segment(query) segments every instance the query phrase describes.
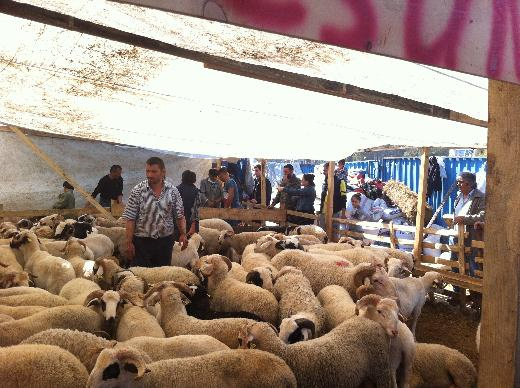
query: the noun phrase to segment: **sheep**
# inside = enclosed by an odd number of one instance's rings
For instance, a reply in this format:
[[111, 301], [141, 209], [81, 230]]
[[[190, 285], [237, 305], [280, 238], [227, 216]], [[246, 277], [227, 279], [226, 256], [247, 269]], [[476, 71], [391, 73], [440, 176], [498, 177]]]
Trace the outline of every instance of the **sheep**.
[[246, 283], [253, 284], [266, 290], [272, 293], [274, 292], [274, 288], [273, 284], [274, 280], [273, 270], [267, 266], [259, 266], [261, 267], [256, 267], [251, 270], [247, 275], [245, 281]]
[[109, 289], [113, 286], [113, 281], [115, 274], [124, 270], [124, 269], [119, 266], [117, 258], [113, 257], [102, 257], [104, 258], [99, 258], [94, 261], [93, 274], [95, 281], [100, 285], [102, 289]]
[[195, 233], [189, 238], [188, 245], [183, 251], [181, 245], [178, 241], [173, 245], [171, 265], [181, 267], [188, 267], [192, 265], [190, 264], [199, 258], [199, 249], [203, 246], [203, 242], [202, 238], [199, 234]]
[[178, 267], [165, 266], [161, 267], [150, 268], [142, 267], [131, 267], [129, 268], [135, 275], [140, 277], [145, 280], [149, 284], [154, 284], [163, 281], [173, 281], [196, 285], [200, 284], [198, 277], [190, 271], [184, 268]]
[[0, 305], [11, 306], [34, 306], [53, 307], [62, 306], [68, 304], [68, 300], [53, 294], [49, 293], [28, 293], [26, 294], [15, 295], [7, 296], [0, 296]]
[[63, 387], [77, 388], [79, 386], [85, 386], [89, 376], [85, 368], [77, 358], [67, 351], [55, 346], [45, 345], [20, 345], [4, 348], [0, 348], [0, 374], [2, 377], [2, 388], [31, 387], [40, 387], [44, 388]]
[[0, 289], [0, 297], [5, 297], [18, 295], [29, 294], [50, 294], [49, 292], [43, 289], [26, 286], [18, 286], [7, 289]]
[[64, 249], [65, 259], [70, 262], [74, 270], [76, 277], [92, 278], [94, 266], [95, 265], [93, 252], [86, 245], [83, 241], [74, 238], [70, 238], [66, 243]]
[[383, 247], [373, 247], [368, 247], [363, 248], [369, 250], [373, 253], [383, 258], [383, 259], [394, 258], [401, 260], [407, 269], [412, 270], [414, 266], [414, 261], [412, 253], [402, 251], [398, 249], [389, 248]]
[[77, 278], [70, 281], [64, 285], [59, 294], [62, 297], [68, 300], [70, 304], [83, 305], [85, 300], [88, 295], [95, 291], [100, 290], [100, 287], [94, 282], [90, 280], [82, 278]]
[[226, 257], [219, 255], [205, 256], [195, 262], [194, 269], [208, 279], [207, 288], [211, 298], [211, 308], [216, 311], [228, 312], [245, 311], [258, 315], [263, 320], [276, 324], [278, 317], [278, 303], [273, 294], [266, 290], [250, 284], [240, 282], [228, 276], [228, 272], [231, 268], [231, 263]]
[[[325, 321], [325, 311], [314, 294], [310, 283], [300, 270], [293, 267], [282, 267], [275, 278], [274, 291], [274, 295], [279, 301], [279, 322], [296, 314], [300, 315], [304, 312], [304, 318], [312, 322], [314, 327], [313, 336], [320, 336], [323, 330]], [[280, 330], [280, 338], [287, 343], [289, 336], [294, 333]], [[301, 320], [297, 322], [305, 322]]]
[[11, 269], [17, 271], [22, 271], [25, 264], [25, 261], [22, 253], [20, 250], [11, 248], [10, 246], [0, 246], [0, 262], [5, 265], [7, 265]]
[[65, 250], [66, 241], [44, 240], [41, 245], [43, 246], [42, 250], [45, 250], [49, 252], [53, 256], [65, 258], [65, 253], [64, 248]]
[[468, 358], [458, 351], [439, 344], [416, 343], [415, 356], [412, 372], [411, 386], [415, 388], [446, 387], [469, 388], [476, 386], [477, 382], [477, 372], [473, 364]]
[[0, 312], [0, 323], [8, 322], [16, 320], [14, 318], [8, 315], [4, 314], [1, 314]]
[[86, 238], [78, 240], [84, 242], [92, 251], [94, 255], [94, 259], [107, 256], [112, 256], [114, 251], [114, 243], [110, 239], [110, 238], [102, 234], [90, 234]]
[[385, 297], [397, 296], [399, 301], [400, 313], [405, 317], [414, 336], [418, 319], [426, 300], [426, 295], [435, 287], [443, 288], [442, 274], [432, 271], [427, 272], [420, 278], [411, 277], [402, 279], [396, 278], [389, 278], [384, 269], [380, 269], [376, 274], [372, 275], [373, 279], [376, 275], [379, 279], [368, 286], [359, 287], [358, 296], [360, 296], [372, 293]]
[[44, 226], [37, 225], [28, 230], [32, 232], [38, 237], [41, 238], [50, 239], [54, 238], [54, 231], [51, 227], [46, 225]]
[[144, 308], [137, 306], [128, 306], [123, 309], [117, 325], [116, 337], [117, 341], [125, 341], [135, 337], [140, 337], [142, 336], [158, 338], [165, 338], [165, 334], [155, 317], [148, 313]]
[[399, 308], [395, 300], [381, 297], [373, 294], [365, 296], [356, 302], [356, 314], [379, 323], [386, 332], [390, 340], [390, 366], [392, 370], [392, 377], [394, 386], [401, 388], [409, 387], [413, 362], [415, 355], [415, 342], [414, 337], [410, 330], [400, 319]]
[[182, 300], [186, 300], [184, 293], [189, 295], [194, 292], [185, 285], [177, 282], [163, 282], [152, 287], [144, 297], [151, 306], [160, 300], [162, 313], [161, 316], [161, 325], [167, 337], [172, 337], [180, 335], [210, 335], [231, 348], [237, 347], [237, 334], [239, 329], [245, 324], [254, 322], [253, 320], [242, 318], [225, 318], [209, 320], [201, 320], [187, 315], [185, 306]]
[[22, 271], [15, 271], [3, 268], [2, 267], [2, 263], [0, 263], [0, 289], [23, 286], [28, 287], [31, 282], [32, 285], [33, 281], [29, 277], [29, 273]]
[[11, 247], [18, 249], [23, 253], [25, 260], [25, 270], [35, 276], [35, 285], [57, 295], [63, 286], [70, 280], [75, 279], [75, 273], [71, 264], [67, 261], [61, 258], [51, 255], [47, 252], [41, 250], [36, 235], [29, 231], [22, 231], [14, 237], [11, 243]]
[[83, 306], [69, 305], [71, 306], [61, 306], [50, 308], [27, 317], [10, 322], [0, 324], [0, 346], [7, 346], [17, 344], [35, 333], [52, 328], [67, 328], [90, 332], [100, 331], [102, 326], [102, 318], [95, 312]]
[[108, 228], [108, 227], [97, 226], [96, 228], [99, 234], [107, 236], [112, 241], [117, 252], [118, 257], [123, 261], [127, 260], [126, 252], [127, 248], [126, 239], [126, 229], [123, 227], [112, 227]]
[[241, 256], [246, 246], [253, 243], [256, 243], [259, 238], [266, 235], [271, 234], [271, 232], [245, 232], [236, 234], [231, 231], [221, 231], [218, 239], [220, 250], [225, 250], [231, 247]]
[[413, 274], [412, 273], [400, 259], [394, 258], [390, 258], [387, 263], [388, 273], [389, 277], [402, 278], [406, 278]]
[[74, 235], [74, 225], [77, 221], [72, 219], [68, 219], [64, 221], [61, 221], [56, 227], [54, 233], [54, 238], [58, 240], [67, 240]]
[[0, 314], [2, 314], [10, 316], [16, 320], [30, 316], [47, 309], [46, 307], [38, 306], [16, 306], [16, 307], [0, 305]]
[[325, 311], [325, 331], [327, 332], [333, 329], [346, 320], [356, 315], [355, 312], [356, 305], [353, 301], [350, 295], [343, 287], [336, 285], [331, 285], [326, 287], [325, 287], [318, 293], [317, 297], [322, 306]]
[[275, 256], [271, 262], [278, 270], [285, 266], [293, 266], [300, 269], [305, 277], [309, 280], [314, 293], [317, 294], [323, 288], [329, 285], [335, 284], [344, 287], [354, 299], [356, 296], [356, 290], [363, 282], [365, 278], [371, 275], [375, 272], [376, 268], [373, 264], [363, 263], [354, 267], [347, 267], [331, 262], [326, 262], [317, 260], [310, 254], [305, 252], [294, 250], [285, 250]]
[[58, 214], [52, 214], [44, 217], [39, 220], [37, 225], [40, 226], [47, 226], [51, 228], [54, 231], [61, 221], [64, 221], [64, 217], [62, 215]]
[[290, 235], [312, 235], [316, 237], [323, 243], [327, 243], [328, 238], [327, 235], [326, 231], [322, 228], [316, 225], [301, 225], [303, 226], [298, 226], [293, 229], [289, 234]]
[[216, 218], [213, 218], [209, 219], [204, 219], [199, 221], [199, 226], [201, 227], [213, 229], [220, 231], [218, 232], [225, 231], [233, 231], [232, 227], [229, 223], [224, 220]]
[[314, 255], [318, 254], [321, 255], [332, 255], [341, 257], [351, 262], [352, 264], [357, 265], [361, 263], [370, 263], [375, 265], [384, 266], [386, 262], [381, 258], [369, 251], [363, 248], [353, 248], [353, 249], [334, 251], [315, 249], [308, 250], [308, 252]]
[[117, 291], [122, 291], [126, 292], [130, 294], [143, 294], [147, 291], [148, 287], [148, 283], [143, 279], [137, 276], [129, 270], [121, 270], [112, 275], [112, 288]]
[[277, 268], [272, 265], [270, 258], [267, 254], [263, 253], [259, 253], [255, 252], [255, 244], [250, 244], [243, 250], [242, 260], [241, 264], [245, 271], [250, 272], [256, 267], [263, 267], [270, 268], [274, 275], [278, 272]]
[[24, 218], [24, 219], [19, 220], [16, 225], [16, 226], [19, 230], [26, 229], [31, 229], [34, 225], [32, 221]]
[[348, 243], [329, 243], [325, 244], [320, 244], [306, 245], [304, 248], [305, 251], [308, 251], [316, 249], [332, 251], [339, 251], [353, 249], [355, 246]]
[[8, 239], [12, 237], [16, 234], [18, 233], [18, 231], [17, 227], [14, 223], [7, 221], [5, 222], [0, 223], [0, 238], [3, 238]]
[[239, 264], [235, 262], [232, 262], [232, 267], [228, 273], [228, 277], [229, 276], [239, 281], [244, 283], [247, 282], [248, 272]]
[[344, 322], [332, 331], [318, 338], [289, 345], [282, 342], [274, 328], [267, 323], [259, 322], [245, 326], [239, 331], [239, 341], [242, 348], [254, 348], [270, 352], [282, 358], [292, 370], [296, 376], [298, 387], [358, 387], [365, 383], [371, 382], [379, 387], [391, 387], [391, 374], [388, 355], [388, 341], [384, 332], [380, 325], [361, 317], [355, 317]]
[[95, 335], [91, 333], [75, 330], [54, 328], [39, 332], [23, 340], [20, 344], [36, 344], [57, 346], [73, 354], [84, 366], [89, 373], [94, 367], [98, 356], [102, 349], [114, 347], [117, 341], [111, 341]]
[[220, 252], [220, 247], [219, 243], [220, 231], [215, 229], [200, 226], [198, 234], [200, 234], [204, 242], [205, 250], [207, 254], [216, 254]]
[[87, 388], [120, 386], [159, 387], [165, 386], [178, 387], [198, 387], [203, 386], [211, 388], [228, 387], [246, 388], [253, 387], [263, 388], [282, 387], [296, 387], [296, 380], [293, 373], [283, 361], [274, 355], [265, 352], [257, 351], [226, 350], [190, 358], [173, 359], [151, 362], [150, 358], [143, 352], [131, 347], [105, 349], [100, 353], [97, 362], [88, 379]]
[[91, 224], [90, 223], [78, 221], [73, 224], [73, 237], [81, 239], [84, 239], [89, 236], [89, 235], [98, 233], [98, 229], [97, 228], [93, 228]]
[[135, 305], [143, 306], [142, 300], [136, 295], [128, 294], [122, 291], [117, 291], [109, 290], [105, 291], [101, 290], [94, 290], [85, 297], [83, 304], [87, 307], [91, 307], [101, 315], [109, 324], [115, 323], [116, 317], [121, 307], [128, 303]]
[[95, 217], [91, 215], [86, 214], [79, 217], [77, 221], [88, 222], [94, 227], [100, 226], [105, 227], [125, 227], [125, 221], [121, 216], [119, 219], [115, 220], [111, 220], [107, 218], [99, 216]]

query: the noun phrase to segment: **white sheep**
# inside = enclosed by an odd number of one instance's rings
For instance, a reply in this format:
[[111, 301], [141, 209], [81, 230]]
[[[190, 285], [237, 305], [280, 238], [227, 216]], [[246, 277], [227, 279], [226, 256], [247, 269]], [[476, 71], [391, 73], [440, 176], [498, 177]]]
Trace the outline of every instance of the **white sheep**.
[[270, 258], [267, 254], [263, 253], [259, 253], [255, 251], [257, 245], [253, 244], [248, 244], [243, 251], [241, 264], [245, 271], [249, 272], [258, 267], [263, 267], [270, 268], [274, 276], [278, 272], [277, 268], [272, 265]]
[[406, 278], [413, 274], [412, 273], [407, 267], [400, 259], [394, 258], [389, 258], [387, 264], [387, 269], [388, 274], [390, 277], [401, 278]]
[[54, 294], [48, 293], [29, 293], [16, 295], [6, 296], [0, 296], [0, 305], [11, 306], [36, 306], [53, 307], [62, 306], [68, 304], [68, 300]]
[[248, 273], [241, 265], [235, 262], [232, 262], [232, 267], [230, 271], [229, 270], [228, 275], [237, 280], [245, 283], [247, 281]]
[[327, 332], [333, 329], [346, 320], [349, 319], [355, 315], [356, 304], [355, 304], [350, 295], [343, 287], [336, 285], [331, 285], [326, 287], [325, 287], [318, 293], [317, 297], [322, 306], [325, 311], [325, 331]]
[[322, 243], [326, 243], [328, 239], [327, 234], [325, 230], [319, 226], [315, 225], [301, 225], [303, 226], [298, 226], [292, 230], [289, 234], [292, 235], [312, 235], [318, 238]]
[[33, 274], [35, 278], [34, 282], [37, 287], [43, 288], [54, 294], [58, 294], [64, 284], [75, 278], [75, 273], [73, 267], [67, 260], [57, 257], [51, 255], [47, 252], [41, 250], [38, 240], [35, 234], [29, 231], [25, 230], [14, 236], [10, 247], [18, 249], [23, 253], [25, 260], [25, 271]]
[[3, 266], [3, 265], [0, 261], [0, 289], [23, 286], [29, 286], [30, 283], [33, 284], [33, 281], [29, 278], [29, 274], [25, 271], [21, 271], [11, 270]]
[[266, 290], [250, 284], [240, 282], [228, 276], [228, 272], [231, 268], [231, 263], [225, 256], [217, 255], [205, 256], [196, 261], [194, 269], [208, 279], [207, 290], [211, 297], [210, 302], [211, 309], [215, 311], [228, 312], [236, 312], [243, 311], [255, 314], [263, 320], [276, 324], [278, 319], [278, 303], [273, 294]]
[[194, 273], [184, 268], [168, 266], [161, 267], [150, 268], [144, 267], [131, 267], [129, 268], [135, 275], [140, 277], [145, 280], [149, 284], [155, 284], [164, 281], [174, 281], [194, 285], [199, 285], [200, 281]]
[[200, 234], [204, 242], [205, 250], [207, 254], [216, 254], [220, 252], [219, 238], [221, 233], [219, 230], [200, 226], [198, 234]]
[[26, 263], [23, 257], [23, 253], [18, 249], [14, 249], [8, 246], [0, 246], [0, 263], [6, 266], [10, 269], [16, 271], [23, 271], [23, 265]]
[[[280, 269], [275, 279], [274, 290], [274, 294], [279, 301], [279, 321], [292, 317], [298, 313], [298, 318], [294, 318], [296, 323], [304, 322], [307, 327], [307, 323], [300, 318], [305, 318], [312, 323], [312, 338], [321, 335], [325, 324], [325, 311], [314, 294], [309, 281], [303, 274], [301, 270], [288, 266]], [[280, 338], [286, 343], [290, 343], [289, 338], [295, 333], [280, 329]], [[301, 324], [296, 325], [301, 329]]]
[[216, 218], [213, 218], [209, 219], [204, 219], [199, 221], [199, 226], [201, 227], [213, 229], [220, 231], [218, 232], [225, 231], [233, 231], [232, 227], [229, 223], [224, 220]]
[[102, 330], [102, 318], [95, 312], [83, 306], [70, 305], [68, 306], [60, 306], [47, 309], [27, 317], [10, 322], [0, 323], [0, 346], [7, 346], [16, 344], [36, 333], [53, 328], [61, 328], [76, 329], [93, 333]]
[[85, 368], [77, 358], [67, 351], [55, 346], [45, 345], [18, 345], [4, 348], [0, 348], [0, 376], [2, 376], [2, 387], [6, 388], [25, 387], [60, 387], [75, 388], [87, 385], [88, 373]]
[[351, 249], [335, 251], [331, 251], [318, 249], [311, 249], [307, 251], [315, 256], [316, 254], [323, 255], [332, 255], [340, 257], [345, 259], [355, 265], [362, 263], [370, 263], [375, 265], [384, 266], [385, 262], [383, 258], [379, 257], [375, 254], [368, 250], [363, 248], [355, 248]]
[[7, 221], [0, 223], [0, 238], [5, 239], [9, 239], [18, 233], [18, 229], [16, 225], [14, 223]]
[[188, 300], [184, 293], [189, 295], [194, 292], [185, 285], [181, 283], [171, 282], [163, 282], [153, 286], [148, 292], [144, 299], [151, 305], [153, 305], [160, 301], [162, 313], [161, 316], [161, 325], [167, 337], [173, 337], [181, 335], [208, 335], [215, 338], [229, 347], [234, 349], [237, 345], [237, 334], [239, 329], [245, 324], [255, 322], [245, 318], [226, 318], [207, 320], [200, 320], [194, 317], [187, 315], [185, 305]]
[[377, 272], [371, 276], [371, 284], [362, 286], [358, 291], [358, 297], [373, 293], [385, 297], [390, 297], [397, 296], [399, 303], [400, 312], [405, 318], [414, 336], [418, 319], [426, 300], [427, 294], [435, 287], [443, 288], [442, 274], [434, 271], [427, 272], [420, 278], [410, 277], [402, 279], [396, 278], [389, 278], [384, 269], [379, 268]]
[[57, 214], [52, 214], [44, 217], [39, 220], [37, 224], [37, 225], [42, 226], [48, 226], [54, 231], [61, 221], [64, 221], [64, 217], [62, 215], [55, 213]]
[[114, 252], [114, 243], [110, 239], [110, 238], [102, 234], [91, 234], [83, 239], [79, 239], [79, 241], [83, 241], [92, 251], [95, 259], [102, 257], [108, 256], [112, 256]]
[[54, 238], [54, 229], [49, 226], [45, 225], [43, 226], [39, 225], [35, 225], [30, 229], [29, 230], [34, 233], [37, 237], [42, 238], [50, 239]]
[[179, 242], [175, 242], [172, 252], [172, 256], [171, 265], [181, 267], [188, 267], [192, 265], [190, 264], [199, 258], [199, 250], [204, 243], [202, 238], [199, 234], [195, 233], [190, 238], [188, 242], [188, 246], [183, 250], [181, 250], [182, 246]]
[[473, 364], [468, 358], [458, 351], [439, 344], [416, 343], [415, 359], [413, 364], [411, 386], [415, 388], [444, 387], [470, 388], [476, 386], [477, 380], [477, 372]]
[[272, 268], [268, 266], [260, 266], [254, 268], [246, 275], [245, 282], [251, 284], [253, 284], [266, 290], [270, 292], [274, 292], [274, 276]]
[[259, 322], [245, 326], [239, 333], [239, 341], [244, 349], [253, 348], [270, 352], [282, 358], [294, 372], [299, 387], [357, 387], [370, 383], [374, 384], [378, 387], [391, 387], [391, 373], [389, 363], [388, 341], [381, 326], [369, 320], [359, 317], [353, 317], [340, 325], [332, 331], [319, 338], [288, 345], [282, 342], [274, 328], [267, 323]]
[[96, 283], [90, 280], [82, 278], [76, 278], [66, 283], [61, 290], [58, 295], [68, 300], [70, 304], [83, 305], [87, 296], [93, 292], [101, 289]]
[[304, 246], [304, 250], [307, 251], [315, 249], [334, 251], [339, 251], [353, 249], [355, 246], [351, 244], [347, 243], [328, 243], [326, 244], [316, 244], [308, 245]]
[[345, 266], [342, 261], [337, 263], [333, 261], [328, 262], [319, 260], [309, 253], [297, 250], [284, 250], [274, 257], [271, 262], [278, 270], [285, 266], [292, 266], [300, 269], [304, 275], [309, 280], [315, 295], [324, 287], [335, 284], [344, 287], [354, 299], [355, 298], [357, 288], [362, 285], [365, 278], [371, 275], [377, 270], [373, 264], [363, 263], [355, 267]]
[[381, 297], [373, 294], [365, 296], [356, 302], [356, 314], [379, 323], [386, 332], [390, 340], [390, 364], [394, 386], [401, 388], [405, 388], [409, 387], [412, 371], [413, 362], [415, 355], [415, 342], [414, 337], [410, 330], [400, 319], [399, 308], [395, 300]]
[[76, 277], [92, 278], [94, 266], [95, 265], [93, 252], [87, 246], [84, 242], [75, 238], [71, 238], [65, 243], [64, 251], [65, 259], [70, 262], [74, 270]]
[[41, 306], [16, 306], [16, 307], [0, 305], [0, 314], [7, 315], [13, 317], [15, 320], [31, 316], [48, 308]]
[[97, 362], [88, 379], [87, 387], [91, 388], [95, 387], [132, 386], [138, 381], [138, 387], [160, 387], [164, 386], [175, 387], [230, 387], [243, 388], [256, 387], [261, 388], [284, 387], [291, 388], [296, 386], [296, 380], [293, 373], [285, 363], [277, 357], [266, 352], [256, 351], [225, 350], [195, 357], [164, 360], [153, 362], [143, 351], [130, 347], [123, 347], [114, 349], [104, 349], [100, 354]]
[[123, 261], [127, 261], [126, 249], [127, 251], [126, 234], [126, 229], [123, 227], [110, 227], [110, 228], [99, 226], [95, 228], [97, 229], [98, 233], [106, 236], [110, 238], [114, 245], [115, 249], [117, 252], [117, 256]]
[[221, 231], [218, 239], [220, 250], [227, 250], [228, 248], [232, 248], [240, 255], [242, 255], [244, 250], [247, 245], [251, 244], [256, 243], [258, 239], [264, 236], [273, 233], [268, 231], [258, 232], [244, 232], [236, 234], [231, 231]]

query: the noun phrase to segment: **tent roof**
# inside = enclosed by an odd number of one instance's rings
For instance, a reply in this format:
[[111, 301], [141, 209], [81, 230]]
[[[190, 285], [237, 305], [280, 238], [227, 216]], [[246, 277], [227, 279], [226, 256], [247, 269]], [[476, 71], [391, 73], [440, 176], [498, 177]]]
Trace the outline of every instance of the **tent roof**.
[[[0, 48], [0, 97], [4, 103], [0, 107], [0, 121], [40, 131], [198, 155], [328, 160], [341, 158], [358, 150], [387, 145], [412, 146], [485, 147], [487, 129], [302, 90], [206, 69], [201, 64], [167, 55], [0, 14], [0, 32], [7, 37]], [[487, 79], [402, 61], [179, 15], [100, 0], [84, 3], [59, 0], [51, 2], [31, 0], [26, 2], [98, 23], [199, 51], [242, 61], [343, 82], [448, 108], [482, 120], [487, 119]]]

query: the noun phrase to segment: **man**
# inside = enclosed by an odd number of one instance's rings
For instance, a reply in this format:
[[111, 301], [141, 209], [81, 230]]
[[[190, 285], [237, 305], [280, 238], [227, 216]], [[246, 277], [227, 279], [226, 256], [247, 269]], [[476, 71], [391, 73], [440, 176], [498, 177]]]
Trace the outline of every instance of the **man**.
[[209, 170], [208, 178], [201, 181], [200, 187], [200, 191], [206, 199], [204, 206], [215, 208], [220, 208], [224, 192], [221, 183], [218, 179], [218, 170], [213, 168]]
[[234, 179], [230, 177], [230, 175], [226, 167], [221, 167], [219, 171], [219, 178], [224, 184], [224, 208], [242, 208], [240, 203], [238, 187]]
[[[334, 192], [332, 200], [333, 212], [333, 218], [346, 218], [346, 201], [347, 195], [346, 183], [344, 179], [339, 178], [339, 174], [334, 174]], [[329, 200], [328, 195], [328, 174], [329, 164], [328, 162], [323, 165], [323, 174], [325, 175], [325, 179], [322, 188], [320, 207], [320, 223], [324, 229], [326, 226], [326, 215], [327, 213]], [[342, 229], [344, 224], [340, 225], [334, 221], [333, 226], [334, 229]], [[336, 240], [338, 240], [339, 236], [336, 232]]]
[[335, 172], [335, 175], [341, 180], [345, 180], [343, 181], [347, 182], [348, 174], [346, 170], [345, 172], [345, 163], [346, 163], [345, 159], [342, 159], [338, 161], [338, 166]]
[[146, 161], [146, 179], [134, 187], [129, 197], [122, 217], [126, 220], [127, 256], [134, 266], [154, 267], [170, 265], [174, 240], [174, 224], [176, 224], [179, 232], [179, 240], [184, 250], [187, 246], [186, 227], [183, 203], [178, 189], [165, 179], [166, 172], [163, 160], [157, 157], [152, 157]]
[[[301, 188], [301, 183], [300, 179], [295, 176], [294, 171], [294, 167], [290, 164], [286, 164], [283, 168], [283, 172], [284, 176], [280, 185], [280, 187], [285, 187], [297, 189]], [[283, 191], [279, 191], [273, 200], [269, 208], [273, 208], [279, 203], [284, 208], [288, 210], [295, 210], [296, 206], [296, 199]]]
[[[470, 236], [465, 240], [465, 245], [471, 247], [471, 240], [479, 239], [476, 234], [480, 231], [473, 227], [476, 222], [483, 222], [485, 215], [485, 195], [476, 188], [476, 175], [469, 172], [461, 172], [457, 177], [456, 181], [459, 189], [458, 195], [454, 203], [454, 228], [456, 231], [460, 227], [471, 226], [466, 229]], [[474, 276], [474, 270], [478, 268], [474, 260], [474, 248], [471, 253], [465, 256], [466, 260], [469, 264], [469, 272], [470, 276]], [[454, 245], [458, 243], [457, 238], [452, 237], [450, 243]], [[452, 260], [458, 260], [457, 253], [452, 253]], [[454, 272], [458, 272], [458, 268], [454, 268]]]
[[75, 198], [73, 193], [74, 187], [68, 182], [64, 180], [63, 187], [63, 193], [59, 194], [58, 199], [53, 205], [52, 209], [71, 209], [75, 208]]
[[195, 185], [196, 179], [196, 173], [186, 169], [182, 174], [181, 180], [181, 184], [177, 186], [183, 202], [184, 210], [184, 214], [186, 222], [187, 233], [187, 237], [199, 232], [199, 209], [202, 205], [204, 201], [204, 197]]
[[109, 174], [102, 177], [99, 181], [97, 186], [92, 194], [92, 198], [96, 198], [99, 193], [100, 195], [100, 205], [104, 207], [111, 207], [111, 200], [116, 200], [118, 204], [122, 202], [123, 180], [121, 176], [122, 171], [122, 167], [119, 165], [112, 165]]
[[[252, 203], [257, 204], [261, 204], [261, 196], [262, 188], [261, 184], [262, 168], [260, 164], [254, 166], [254, 173], [255, 177], [254, 182], [254, 187], [252, 193], [249, 198]], [[267, 206], [271, 202], [272, 186], [270, 181], [266, 176], [265, 180], [266, 184], [266, 202], [261, 205]]]

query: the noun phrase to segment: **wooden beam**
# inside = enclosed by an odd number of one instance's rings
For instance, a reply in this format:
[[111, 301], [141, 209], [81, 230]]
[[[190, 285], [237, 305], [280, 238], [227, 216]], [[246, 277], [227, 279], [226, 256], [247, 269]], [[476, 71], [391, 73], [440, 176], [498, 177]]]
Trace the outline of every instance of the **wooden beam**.
[[483, 301], [479, 371], [479, 387], [520, 387], [520, 327], [519, 323], [520, 283], [520, 232], [516, 212], [520, 207], [520, 196], [510, 193], [518, 193], [520, 189], [517, 167], [520, 163], [520, 86], [505, 82], [489, 80], [489, 119], [490, 127], [488, 132], [487, 171], [485, 242], [484, 258], [485, 262], [485, 275], [483, 279], [484, 296]]
[[265, 66], [250, 64], [183, 48], [154, 39], [105, 26], [32, 5], [9, 0], [1, 0], [0, 5], [0, 12], [13, 16], [61, 28], [107, 39], [195, 61], [203, 62], [207, 68], [218, 70], [312, 91], [363, 102], [416, 113], [438, 118], [486, 127], [486, 122], [446, 108], [420, 102], [399, 96], [375, 91], [348, 84], [343, 83], [272, 68]]
[[[413, 269], [414, 274], [423, 274], [426, 272], [434, 270], [442, 274], [443, 276], [443, 280], [448, 283], [451, 284], [478, 292], [482, 292], [482, 279], [474, 278], [470, 277], [466, 275], [461, 275], [448, 270], [440, 269], [432, 269], [432, 267], [422, 264], [416, 264]], [[479, 362], [479, 370], [481, 364]], [[482, 353], [482, 346], [481, 348], [481, 355]], [[485, 386], [486, 388], [489, 386]]]
[[419, 179], [419, 186], [417, 210], [416, 221], [415, 242], [413, 252], [415, 261], [419, 263], [422, 253], [422, 247], [425, 222], [426, 197], [427, 193], [428, 168], [429, 166], [428, 153], [429, 149], [423, 147], [421, 157], [421, 167]]
[[255, 209], [221, 208], [210, 208], [204, 207], [200, 208], [199, 215], [201, 219], [214, 218], [247, 221], [253, 221], [258, 220], [263, 221], [282, 222], [286, 222], [286, 213], [284, 210], [274, 209]]
[[264, 207], [268, 206], [267, 201], [266, 177], [267, 170], [266, 167], [266, 160], [262, 158], [261, 163], [261, 176], [260, 180], [261, 190], [261, 206]]
[[328, 241], [335, 241], [335, 234], [333, 230], [333, 216], [334, 218], [333, 210], [334, 188], [334, 177], [335, 161], [329, 161], [327, 179], [328, 190], [327, 195], [326, 221], [326, 230], [328, 237]]
[[216, 168], [217, 170], [221, 168], [222, 166], [222, 158], [218, 158], [217, 160], [216, 158]]
[[80, 194], [84, 196], [88, 203], [92, 205], [104, 216], [111, 220], [115, 220], [115, 218], [100, 205], [90, 194], [86, 192], [78, 182], [69, 175], [55, 162], [46, 154], [29, 139], [20, 129], [14, 126], [9, 126], [10, 129], [41, 159], [55, 172], [65, 180], [69, 182]]

